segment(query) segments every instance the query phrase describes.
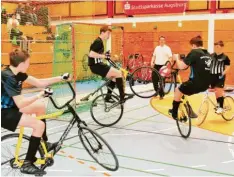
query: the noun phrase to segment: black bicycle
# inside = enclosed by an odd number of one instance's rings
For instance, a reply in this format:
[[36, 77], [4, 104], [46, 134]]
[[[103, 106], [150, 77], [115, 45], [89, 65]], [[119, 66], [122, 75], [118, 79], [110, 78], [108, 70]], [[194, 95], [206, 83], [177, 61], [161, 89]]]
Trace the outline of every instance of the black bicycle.
[[[110, 103], [105, 100], [105, 97], [108, 95], [104, 93], [104, 88], [112, 89], [108, 87], [108, 85], [111, 81], [112, 80], [105, 80], [105, 82], [98, 88], [94, 91], [83, 98], [79, 101], [89, 101], [90, 97], [91, 97], [100, 92], [102, 94], [100, 94], [94, 98], [91, 104], [90, 109], [91, 115], [94, 121], [98, 124], [102, 126], [107, 127], [112, 126], [119, 122], [122, 117], [124, 109], [124, 107], [120, 102], [119, 96], [113, 89], [112, 92], [111, 98], [113, 101], [113, 103]], [[142, 98], [149, 98], [157, 95], [159, 93], [158, 92], [154, 90], [152, 76], [151, 78], [153, 71], [157, 77], [158, 77], [160, 81], [159, 83], [162, 83], [161, 78], [158, 72], [153, 68], [146, 66], [141, 67], [136, 69], [133, 73], [129, 73], [129, 71], [123, 68], [118, 66], [115, 62], [110, 59], [107, 59], [108, 63], [115, 68], [121, 71], [124, 81], [125, 88], [126, 86], [126, 79], [129, 78], [129, 85], [132, 92], [136, 95]], [[133, 84], [136, 79], [139, 83], [137, 84]], [[133, 97], [129, 97], [125, 100], [131, 99]]]
[[[54, 156], [62, 147], [64, 141], [74, 125], [77, 124], [79, 138], [81, 143], [90, 156], [100, 165], [106, 169], [112, 171], [116, 171], [119, 167], [119, 163], [117, 158], [114, 152], [108, 143], [96, 132], [88, 127], [85, 121], [81, 120], [75, 110], [70, 103], [76, 98], [76, 94], [70, 82], [67, 83], [72, 93], [72, 98], [68, 100], [64, 105], [60, 105], [59, 101], [53, 99], [53, 95], [49, 97], [51, 101], [55, 108], [61, 110], [65, 108], [65, 111], [61, 111], [37, 117], [37, 119], [46, 119], [59, 116], [70, 113], [73, 117], [61, 137], [52, 151], [52, 153], [48, 153], [45, 145], [42, 139], [41, 144], [37, 154], [39, 157], [35, 164], [40, 166], [41, 169], [44, 169], [54, 164]], [[23, 134], [24, 127], [20, 127], [20, 133], [16, 133], [5, 135], [1, 138], [1, 148], [2, 152], [1, 159], [1, 167], [2, 171], [7, 171], [5, 175], [16, 175], [15, 170], [18, 170], [22, 165], [25, 157], [29, 142], [29, 137]], [[52, 93], [50, 89], [48, 93]]]

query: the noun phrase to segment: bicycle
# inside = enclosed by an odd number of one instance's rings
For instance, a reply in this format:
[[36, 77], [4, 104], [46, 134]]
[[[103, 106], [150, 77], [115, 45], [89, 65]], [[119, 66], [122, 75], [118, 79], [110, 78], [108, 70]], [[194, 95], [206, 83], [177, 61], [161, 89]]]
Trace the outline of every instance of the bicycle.
[[[176, 120], [176, 124], [180, 134], [183, 138], [187, 138], [190, 136], [192, 127], [192, 123], [191, 119], [192, 119], [198, 118], [198, 116], [193, 110], [186, 95], [183, 95], [182, 100], [178, 109], [178, 116]], [[178, 79], [179, 84], [182, 84], [182, 80], [179, 74], [179, 71], [188, 69], [188, 67], [184, 69], [182, 69], [172, 68], [174, 67], [176, 62], [174, 60], [174, 63], [172, 65], [169, 61], [164, 65], [169, 65], [167, 64], [171, 65], [171, 77], [173, 77], [175, 82], [174, 83], [174, 89], [175, 89], [177, 85], [176, 81], [177, 77]], [[163, 87], [165, 91], [165, 83], [163, 86]], [[170, 113], [169, 114], [170, 116]]]
[[[197, 123], [197, 126], [201, 126], [204, 122], [207, 117], [209, 110], [209, 103], [210, 103], [214, 106], [214, 110], [218, 109], [217, 108], [216, 104], [212, 100], [209, 96], [209, 91], [207, 90], [198, 111], [198, 117], [201, 121]], [[230, 96], [225, 96], [224, 99], [223, 112], [220, 114], [224, 120], [229, 121], [233, 120], [234, 118], [234, 99]]]
[[[60, 110], [66, 108], [66, 110], [60, 111], [50, 114], [37, 117], [37, 119], [47, 119], [56, 117], [60, 116], [64, 114], [71, 113], [73, 117], [54, 148], [49, 154], [47, 150], [45, 144], [43, 140], [41, 140], [41, 144], [38, 150], [37, 157], [39, 156], [35, 163], [37, 165], [43, 170], [53, 165], [55, 160], [53, 158], [62, 147], [64, 141], [74, 125], [77, 124], [78, 129], [78, 133], [81, 143], [90, 156], [100, 165], [104, 168], [111, 171], [116, 171], [119, 167], [119, 163], [117, 158], [114, 152], [108, 143], [97, 133], [89, 128], [88, 127], [85, 121], [81, 120], [75, 110], [70, 103], [76, 98], [76, 94], [70, 82], [67, 83], [72, 93], [72, 98], [62, 105], [58, 105], [52, 97], [48, 97], [54, 106], [56, 108]], [[23, 150], [27, 150], [28, 146], [22, 146], [28, 143], [30, 138], [24, 134], [24, 127], [20, 127], [20, 133], [15, 133], [4, 135], [1, 139], [1, 147], [2, 153], [1, 157], [2, 172], [4, 169], [17, 170], [22, 166], [23, 162], [23, 158], [26, 154]], [[8, 144], [12, 142], [12, 146]], [[9, 175], [11, 171], [6, 174]], [[5, 149], [5, 153], [3, 152]]]
[[[89, 101], [90, 97], [99, 92], [101, 92], [101, 94], [96, 97], [92, 102], [90, 108], [91, 116], [96, 123], [102, 126], [107, 127], [114, 125], [119, 122], [122, 117], [124, 108], [122, 104], [120, 104], [119, 95], [115, 92], [112, 89], [112, 93], [111, 97], [113, 101], [114, 99], [114, 103], [109, 103], [105, 101], [105, 98], [107, 94], [104, 94], [103, 88], [106, 87], [108, 88], [108, 84], [112, 81], [110, 80], [106, 80], [101, 86], [94, 91], [83, 98], [79, 101]], [[129, 77], [130, 79], [130, 88], [134, 94], [140, 97], [145, 98], [149, 98], [153, 96], [157, 95], [157, 93], [153, 88], [153, 84], [151, 84], [152, 88], [150, 92], [150, 95], [143, 95], [141, 94], [146, 92], [145, 90], [149, 90], [148, 85], [149, 84], [153, 82], [149, 80], [148, 75], [147, 74], [147, 78], [142, 78], [144, 77], [139, 78], [138, 76], [138, 72], [142, 73], [144, 69], [145, 70], [149, 70], [153, 72], [157, 73], [158, 77], [160, 77], [158, 72], [154, 69], [150, 67], [147, 67], [147, 66], [136, 69], [132, 74], [127, 70], [123, 68], [118, 66], [115, 62], [110, 59], [107, 59], [110, 65], [117, 69], [121, 71], [124, 79], [125, 86], [126, 88], [126, 78]], [[142, 81], [142, 85], [143, 84], [148, 88], [144, 89], [139, 89], [140, 84], [136, 85], [132, 84], [134, 80]], [[143, 82], [147, 80], [147, 82]]]

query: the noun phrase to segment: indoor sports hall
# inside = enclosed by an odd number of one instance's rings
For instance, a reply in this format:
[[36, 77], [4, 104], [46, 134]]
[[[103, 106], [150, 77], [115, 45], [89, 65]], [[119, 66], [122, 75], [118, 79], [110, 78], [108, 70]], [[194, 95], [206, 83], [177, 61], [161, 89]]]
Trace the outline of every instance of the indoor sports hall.
[[204, 0], [200, 1], [188, 0], [141, 1], [115, 0], [108, 1], [42, 0], [2, 0], [1, 5], [1, 170], [1, 176], [234, 176], [234, 11], [234, 0]]

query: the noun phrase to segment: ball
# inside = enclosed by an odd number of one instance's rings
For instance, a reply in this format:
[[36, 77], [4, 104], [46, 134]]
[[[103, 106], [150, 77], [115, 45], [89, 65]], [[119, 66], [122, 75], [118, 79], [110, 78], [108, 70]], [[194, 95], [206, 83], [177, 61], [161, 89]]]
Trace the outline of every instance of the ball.
[[159, 71], [160, 75], [163, 77], [169, 77], [171, 73], [171, 69], [170, 69], [166, 66], [165, 66], [161, 67], [161, 69]]

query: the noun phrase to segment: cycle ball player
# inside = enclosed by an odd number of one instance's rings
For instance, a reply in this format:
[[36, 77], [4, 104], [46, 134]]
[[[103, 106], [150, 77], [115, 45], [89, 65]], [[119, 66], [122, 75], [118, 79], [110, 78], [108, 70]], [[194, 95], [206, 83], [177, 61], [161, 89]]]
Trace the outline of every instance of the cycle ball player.
[[67, 73], [61, 76], [43, 79], [38, 79], [32, 76], [27, 75], [26, 73], [30, 64], [30, 58], [29, 54], [25, 51], [21, 51], [17, 49], [10, 53], [10, 66], [1, 71], [1, 85], [2, 89], [1, 94], [1, 127], [14, 132], [18, 126], [28, 127], [33, 129], [32, 134], [30, 138], [28, 150], [25, 158], [24, 163], [21, 167], [21, 172], [27, 174], [33, 174], [42, 175], [47, 173], [40, 169], [33, 164], [36, 160], [35, 156], [37, 151], [40, 144], [41, 136], [46, 143], [48, 151], [52, 150], [55, 143], [49, 143], [46, 133], [46, 126], [45, 121], [38, 120], [31, 116], [32, 114], [36, 114], [36, 116], [44, 115], [46, 110], [46, 105], [42, 98], [43, 98], [45, 92], [43, 91], [38, 94], [34, 96], [29, 97], [25, 97], [21, 95], [22, 87], [23, 82], [24, 82], [37, 87], [46, 87], [54, 83], [69, 79], [69, 74]]

